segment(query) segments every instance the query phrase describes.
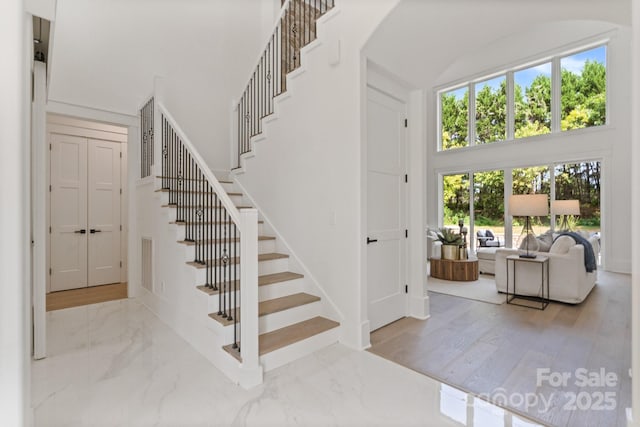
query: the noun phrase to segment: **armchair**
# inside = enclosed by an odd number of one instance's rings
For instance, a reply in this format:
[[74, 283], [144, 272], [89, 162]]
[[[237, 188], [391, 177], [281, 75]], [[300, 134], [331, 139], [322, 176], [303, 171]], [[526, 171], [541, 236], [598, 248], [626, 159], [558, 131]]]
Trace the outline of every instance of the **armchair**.
[[479, 247], [501, 247], [502, 245], [499, 239], [495, 236], [491, 230], [488, 229], [484, 230], [478, 230], [476, 234], [477, 240]]

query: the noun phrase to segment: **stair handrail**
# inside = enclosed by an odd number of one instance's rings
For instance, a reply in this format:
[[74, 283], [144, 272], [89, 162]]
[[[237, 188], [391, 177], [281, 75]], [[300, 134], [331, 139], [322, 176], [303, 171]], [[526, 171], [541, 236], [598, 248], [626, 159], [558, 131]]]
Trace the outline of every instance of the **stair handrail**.
[[240, 212], [226, 192], [217, 178], [206, 163], [190, 140], [164, 105], [160, 101], [156, 101], [158, 108], [181, 139], [183, 143], [187, 148], [207, 179], [223, 205], [236, 225], [242, 233]]

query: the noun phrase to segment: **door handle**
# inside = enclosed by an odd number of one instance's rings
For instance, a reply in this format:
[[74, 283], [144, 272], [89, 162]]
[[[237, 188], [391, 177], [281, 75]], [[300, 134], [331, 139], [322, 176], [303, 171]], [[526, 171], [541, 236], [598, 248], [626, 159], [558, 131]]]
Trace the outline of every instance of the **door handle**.
[[102, 232], [102, 230], [92, 229], [90, 229], [90, 233], [93, 234], [97, 233]]
[[367, 239], [367, 244], [374, 243], [378, 241], [377, 239], [370, 239], [368, 236]]
[[80, 229], [82, 230], [77, 230], [73, 232], [79, 234], [84, 234], [86, 233], [86, 229]]

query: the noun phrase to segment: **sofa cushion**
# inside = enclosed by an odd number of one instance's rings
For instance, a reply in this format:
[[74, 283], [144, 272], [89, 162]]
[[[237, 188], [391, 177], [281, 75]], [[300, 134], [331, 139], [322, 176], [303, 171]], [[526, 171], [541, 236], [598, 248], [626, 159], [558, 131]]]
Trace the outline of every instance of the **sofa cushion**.
[[568, 253], [570, 248], [576, 244], [575, 240], [571, 237], [562, 235], [556, 238], [551, 247], [548, 253], [557, 254], [564, 254]]

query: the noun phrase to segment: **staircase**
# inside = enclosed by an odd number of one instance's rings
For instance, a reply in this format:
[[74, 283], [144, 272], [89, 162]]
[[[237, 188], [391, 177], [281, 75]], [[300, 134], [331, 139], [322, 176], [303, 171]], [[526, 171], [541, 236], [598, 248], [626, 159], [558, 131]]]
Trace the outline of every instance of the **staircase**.
[[[183, 248], [184, 260], [190, 271], [187, 286], [193, 286], [207, 298], [206, 312], [196, 314], [206, 318], [208, 328], [221, 338], [221, 350], [237, 361], [243, 362], [241, 299], [244, 282], [240, 275], [242, 264], [249, 263], [241, 258], [241, 228], [234, 219], [234, 208], [240, 213], [253, 209], [245, 196], [239, 192], [231, 180], [218, 180], [198, 162], [199, 157], [189, 142], [176, 129], [169, 114], [159, 105], [161, 113], [162, 145], [162, 173], [156, 177], [156, 193], [160, 193], [160, 205], [169, 227], [173, 227], [176, 237], [175, 244]], [[325, 313], [330, 312], [310, 281], [290, 267], [290, 255], [264, 222], [258, 218], [256, 241], [257, 245], [258, 351], [259, 363], [265, 372], [338, 341], [339, 323], [326, 317]], [[224, 206], [229, 201], [234, 206]]]

